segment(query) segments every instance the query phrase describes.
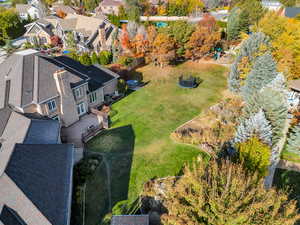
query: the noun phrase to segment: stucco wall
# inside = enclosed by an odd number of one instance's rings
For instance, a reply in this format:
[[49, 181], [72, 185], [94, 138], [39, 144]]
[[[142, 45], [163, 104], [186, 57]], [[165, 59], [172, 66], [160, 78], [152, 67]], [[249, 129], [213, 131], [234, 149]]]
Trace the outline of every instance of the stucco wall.
[[115, 79], [111, 81], [104, 86], [104, 95], [109, 94], [114, 94], [117, 89], [118, 79]]

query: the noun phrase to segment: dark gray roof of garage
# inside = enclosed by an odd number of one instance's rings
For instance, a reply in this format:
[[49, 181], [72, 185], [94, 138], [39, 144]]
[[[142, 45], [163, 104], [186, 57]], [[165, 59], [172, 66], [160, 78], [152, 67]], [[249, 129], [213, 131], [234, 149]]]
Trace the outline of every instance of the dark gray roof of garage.
[[60, 57], [51, 58], [47, 60], [52, 60], [52, 62], [62, 67], [71, 73], [77, 76], [87, 80], [91, 89], [96, 89], [102, 87], [104, 83], [108, 82], [113, 79], [118, 78], [117, 74], [113, 75], [113, 73], [108, 73], [105, 69], [98, 66], [93, 65], [89, 66], [86, 66], [76, 61], [69, 57], [65, 56], [58, 56]]
[[65, 144], [55, 144], [51, 145], [39, 144], [32, 145], [28, 144], [16, 144], [14, 151], [6, 168], [5, 172], [16, 184], [41, 212], [52, 224], [66, 225], [69, 224], [70, 209], [70, 205], [72, 193], [72, 178], [73, 156], [73, 145]]
[[4, 222], [4, 225], [27, 225], [24, 221], [18, 214], [17, 212], [5, 205], [4, 206], [0, 215], [0, 222], [1, 220], [3, 224]]
[[59, 141], [59, 134], [60, 126], [58, 121], [49, 119], [50, 120], [31, 120], [30, 126], [25, 139], [24, 144], [57, 144]]
[[300, 7], [286, 7], [285, 10], [285, 16], [291, 18], [295, 18], [299, 13], [300, 15]]

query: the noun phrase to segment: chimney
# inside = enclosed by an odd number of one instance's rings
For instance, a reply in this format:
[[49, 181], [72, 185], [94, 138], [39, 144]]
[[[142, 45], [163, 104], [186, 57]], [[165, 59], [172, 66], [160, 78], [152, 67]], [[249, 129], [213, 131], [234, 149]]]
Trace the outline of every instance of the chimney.
[[66, 70], [62, 69], [60, 69], [54, 73], [54, 77], [56, 84], [60, 97], [60, 111], [61, 115], [60, 116], [63, 126], [67, 127], [79, 120], [79, 117], [75, 100], [71, 86], [69, 80], [69, 74]]
[[100, 26], [100, 28], [98, 30], [99, 41], [101, 50], [104, 51], [102, 50], [106, 50], [108, 49], [106, 43], [106, 36], [105, 27], [105, 23], [102, 23]]

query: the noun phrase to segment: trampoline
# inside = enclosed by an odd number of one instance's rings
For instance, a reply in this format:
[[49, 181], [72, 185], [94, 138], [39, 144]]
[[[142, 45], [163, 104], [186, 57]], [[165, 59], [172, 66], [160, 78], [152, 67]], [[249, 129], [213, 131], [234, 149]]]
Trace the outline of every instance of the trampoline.
[[194, 88], [198, 86], [197, 79], [195, 77], [191, 76], [186, 78], [182, 76], [180, 76], [179, 79], [178, 85], [183, 88]]

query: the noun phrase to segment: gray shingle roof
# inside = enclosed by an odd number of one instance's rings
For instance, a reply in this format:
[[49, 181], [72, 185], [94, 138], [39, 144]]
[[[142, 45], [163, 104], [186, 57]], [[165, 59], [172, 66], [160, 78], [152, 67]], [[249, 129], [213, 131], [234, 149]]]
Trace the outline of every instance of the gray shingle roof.
[[58, 121], [49, 119], [51, 120], [31, 120], [31, 123], [25, 139], [24, 144], [34, 144], [38, 143], [47, 144], [57, 144], [59, 140], [59, 134], [60, 126]]
[[17, 144], [5, 171], [6, 173], [41, 212], [53, 225], [65, 225], [69, 224], [70, 208], [72, 185], [73, 150], [73, 145], [61, 144], [46, 145], [42, 144], [29, 145], [25, 144]]
[[286, 7], [285, 10], [285, 16], [290, 18], [294, 18], [295, 17], [299, 14], [300, 14], [300, 7]]
[[27, 13], [30, 8], [31, 8], [31, 5], [27, 4], [16, 4], [16, 10], [20, 13]]
[[96, 66], [85, 66], [74, 60], [66, 56], [52, 57], [36, 52], [28, 52], [28, 54], [14, 54], [5, 60], [0, 66], [0, 108], [5, 106], [5, 89], [6, 81], [10, 79], [10, 90], [8, 103], [14, 106], [21, 107], [34, 103], [40, 103], [59, 95], [53, 75], [57, 71], [63, 68], [70, 74], [70, 83], [72, 88], [82, 84], [88, 82], [92, 91], [103, 86], [103, 84], [118, 77], [111, 72]]
[[5, 225], [27, 225], [24, 221], [18, 214], [17, 212], [5, 205], [4, 206], [0, 215], [0, 222], [1, 220], [4, 224]]

